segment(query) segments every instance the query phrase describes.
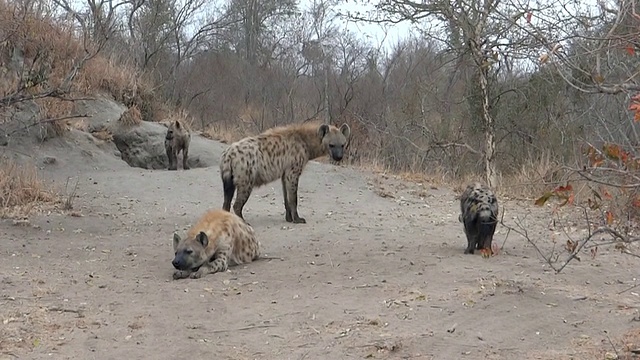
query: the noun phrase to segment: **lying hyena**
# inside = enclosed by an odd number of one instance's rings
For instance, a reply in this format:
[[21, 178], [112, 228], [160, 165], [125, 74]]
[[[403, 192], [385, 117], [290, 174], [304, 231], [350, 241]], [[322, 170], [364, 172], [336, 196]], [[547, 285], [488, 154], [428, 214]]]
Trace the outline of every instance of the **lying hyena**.
[[305, 219], [299, 216], [297, 209], [298, 201], [298, 189], [299, 179], [307, 162], [329, 153], [331, 159], [335, 161], [342, 160], [345, 146], [350, 135], [350, 127], [345, 123], [339, 128], [325, 124], [319, 125], [315, 123], [304, 123], [282, 127], [272, 128], [259, 135], [245, 138], [232, 144], [223, 152], [220, 162], [220, 170], [224, 191], [224, 199], [223, 210], [230, 211], [232, 199], [237, 188], [236, 200], [233, 206], [235, 214], [244, 219], [242, 211], [254, 188], [265, 185], [278, 179], [282, 182], [286, 221], [296, 223], [306, 223]]
[[191, 137], [190, 131], [183, 126], [177, 119], [169, 125], [165, 139], [165, 148], [169, 163], [168, 170], [177, 170], [178, 154], [182, 149], [183, 161], [183, 170], [189, 170], [188, 159], [188, 154]]
[[260, 252], [260, 245], [255, 236], [254, 229], [236, 215], [227, 211], [216, 209], [206, 212], [196, 224], [189, 229], [185, 238], [181, 239], [179, 235], [174, 233], [173, 244], [175, 255], [172, 264], [176, 270], [173, 275], [174, 279], [188, 278], [199, 278], [207, 274], [226, 271], [228, 266], [249, 263], [259, 258]]
[[464, 252], [466, 254], [473, 254], [475, 249], [488, 249], [491, 254], [492, 239], [497, 225], [497, 220], [499, 212], [497, 199], [493, 191], [483, 184], [477, 182], [468, 185], [463, 192], [460, 199], [461, 214], [459, 216], [459, 221], [463, 223], [468, 245]]

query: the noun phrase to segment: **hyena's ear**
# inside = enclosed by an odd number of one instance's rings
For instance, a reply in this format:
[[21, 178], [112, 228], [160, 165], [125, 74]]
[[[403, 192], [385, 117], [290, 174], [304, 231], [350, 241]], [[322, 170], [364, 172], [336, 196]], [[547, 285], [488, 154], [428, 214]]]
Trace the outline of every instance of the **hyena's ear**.
[[177, 248], [177, 247], [181, 240], [180, 236], [176, 233], [174, 233], [173, 238], [173, 244], [174, 252]]
[[326, 134], [330, 131], [330, 127], [326, 124], [322, 124], [318, 129], [318, 136], [322, 139], [324, 138]]
[[206, 248], [209, 242], [208, 237], [205, 233], [201, 231], [196, 237], [196, 239], [202, 246]]
[[175, 124], [176, 129], [180, 129], [181, 127], [181, 125], [178, 119], [177, 121], [176, 119]]
[[341, 133], [348, 139], [350, 136], [351, 131], [349, 125], [346, 123], [344, 123], [340, 128]]

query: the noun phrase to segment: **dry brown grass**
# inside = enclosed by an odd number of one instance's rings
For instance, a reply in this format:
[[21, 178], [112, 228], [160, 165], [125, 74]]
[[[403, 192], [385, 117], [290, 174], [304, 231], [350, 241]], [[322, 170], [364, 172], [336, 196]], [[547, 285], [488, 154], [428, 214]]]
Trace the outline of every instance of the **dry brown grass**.
[[[52, 14], [44, 13], [36, 14], [32, 11], [21, 11], [23, 5], [19, 2], [11, 2], [0, 0], [0, 45], [0, 97], [6, 96], [15, 92], [21, 85], [28, 84], [26, 92], [36, 93], [45, 89], [59, 87], [78, 61], [86, 54], [84, 46], [70, 21], [58, 18]], [[106, 92], [130, 108], [136, 104], [143, 120], [154, 121], [154, 108], [159, 102], [155, 100], [151, 82], [143, 78], [132, 65], [122, 63], [106, 58], [104, 54], [98, 54], [86, 63], [78, 72], [72, 85], [70, 96], [83, 96]], [[44, 112], [69, 115], [69, 105], [48, 99], [38, 102]], [[95, 44], [90, 44], [88, 51], [95, 52]]]
[[35, 166], [20, 165], [11, 159], [2, 158], [0, 161], [0, 202], [1, 200], [0, 216], [5, 217], [26, 217], [36, 208], [40, 207], [45, 204], [57, 203], [59, 199], [58, 195], [46, 186], [38, 176]]
[[571, 340], [566, 351], [553, 351], [543, 350], [539, 352], [532, 353], [525, 359], [548, 360], [572, 360], [576, 359], [587, 360], [603, 360], [607, 359], [624, 360], [637, 360], [639, 355], [633, 354], [638, 352], [640, 348], [640, 327], [629, 331], [617, 338], [606, 339], [608, 338], [594, 339], [587, 337], [581, 337]]
[[143, 121], [141, 113], [137, 105], [134, 104], [122, 113], [118, 121], [125, 126], [137, 126]]

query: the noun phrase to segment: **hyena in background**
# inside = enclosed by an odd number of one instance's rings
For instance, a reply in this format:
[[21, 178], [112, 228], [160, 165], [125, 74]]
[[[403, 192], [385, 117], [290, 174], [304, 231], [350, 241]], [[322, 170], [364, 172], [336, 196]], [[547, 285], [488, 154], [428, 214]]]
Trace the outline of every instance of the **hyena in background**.
[[260, 245], [255, 236], [254, 229], [236, 215], [227, 211], [216, 209], [205, 213], [194, 226], [189, 229], [184, 240], [175, 232], [173, 238], [173, 246], [175, 254], [172, 264], [176, 270], [173, 275], [173, 279], [192, 278], [199, 278], [207, 274], [226, 271], [229, 265], [237, 265], [251, 262], [260, 256]]
[[169, 162], [168, 170], [177, 170], [178, 155], [180, 151], [182, 151], [183, 161], [183, 170], [189, 170], [188, 159], [188, 154], [191, 137], [190, 131], [183, 126], [177, 119], [169, 125], [165, 139], [165, 148]]
[[497, 224], [497, 220], [499, 212], [497, 199], [493, 191], [489, 188], [481, 183], [476, 182], [468, 185], [463, 192], [460, 199], [461, 214], [459, 216], [459, 221], [463, 223], [468, 245], [464, 252], [466, 254], [474, 254], [474, 249], [488, 249], [491, 253], [493, 238]]
[[294, 223], [306, 223], [305, 219], [299, 216], [297, 209], [298, 201], [298, 189], [299, 179], [307, 162], [327, 154], [335, 161], [341, 161], [344, 154], [344, 148], [350, 135], [351, 129], [346, 123], [339, 128], [331, 125], [312, 123], [304, 123], [269, 129], [259, 135], [245, 138], [232, 144], [223, 152], [220, 162], [220, 172], [223, 184], [224, 194], [223, 210], [230, 211], [232, 199], [237, 188], [236, 200], [233, 206], [235, 214], [244, 219], [242, 211], [254, 188], [270, 183], [281, 178], [284, 200], [286, 221]]

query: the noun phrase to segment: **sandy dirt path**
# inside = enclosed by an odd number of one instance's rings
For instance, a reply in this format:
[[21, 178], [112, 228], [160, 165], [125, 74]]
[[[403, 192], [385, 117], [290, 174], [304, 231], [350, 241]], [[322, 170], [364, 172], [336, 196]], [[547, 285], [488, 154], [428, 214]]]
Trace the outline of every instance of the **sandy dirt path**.
[[[183, 231], [207, 209], [221, 207], [222, 193], [217, 166], [176, 172], [138, 170], [118, 161], [105, 165], [79, 167], [67, 162], [45, 170], [45, 174], [59, 183], [67, 176], [79, 175], [78, 198], [74, 205], [81, 218], [56, 212], [34, 216], [27, 225], [14, 225], [10, 219], [2, 221], [1, 306], [0, 359], [365, 359], [533, 359], [590, 358], [580, 351], [607, 339], [604, 330], [617, 337], [639, 323], [632, 323], [639, 297], [632, 291], [616, 294], [632, 285], [639, 272], [632, 259], [605, 250], [597, 258], [574, 263], [561, 275], [552, 274], [525, 241], [511, 235], [500, 255], [488, 259], [462, 254], [466, 242], [458, 219], [458, 203], [452, 190], [408, 183], [353, 169], [311, 162], [301, 179], [299, 211], [308, 224], [286, 224], [279, 182], [255, 190], [245, 209], [245, 218], [255, 228], [267, 256], [280, 259], [267, 259], [195, 280], [171, 280], [172, 231]], [[547, 209], [532, 209], [526, 204], [505, 201], [507, 219], [528, 212], [529, 233], [538, 238], [548, 237]], [[495, 240], [502, 244], [506, 231], [500, 228]]]

